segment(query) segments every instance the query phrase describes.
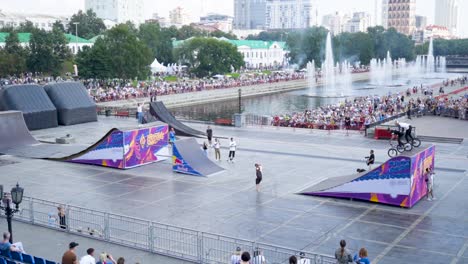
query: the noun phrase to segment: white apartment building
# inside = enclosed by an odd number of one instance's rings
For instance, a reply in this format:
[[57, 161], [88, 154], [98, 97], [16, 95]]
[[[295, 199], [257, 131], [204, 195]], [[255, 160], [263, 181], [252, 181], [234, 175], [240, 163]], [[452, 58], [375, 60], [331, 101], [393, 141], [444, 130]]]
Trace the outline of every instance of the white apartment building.
[[266, 0], [266, 28], [271, 29], [296, 29], [307, 28], [311, 27], [315, 25], [316, 17], [315, 19], [316, 13], [313, 8], [316, 8], [316, 2], [313, 0]]
[[435, 0], [435, 25], [446, 27], [450, 31], [452, 35], [456, 35], [457, 33], [458, 22], [459, 16], [458, 17], [459, 7], [459, 0]]
[[234, 18], [233, 25], [234, 29], [244, 30], [257, 29], [264, 29], [265, 27], [266, 4], [266, 0], [234, 0]]
[[340, 12], [335, 12], [334, 14], [330, 14], [323, 16], [322, 21], [322, 26], [328, 29], [333, 35], [337, 35], [343, 32], [344, 32], [346, 23], [350, 20], [349, 16], [345, 15], [343, 16], [338, 13]]
[[33, 14], [10, 12], [5, 12], [0, 9], [0, 28], [7, 27], [11, 27], [16, 28], [24, 24], [28, 21], [34, 24], [35, 27], [48, 31], [52, 30], [54, 22], [59, 21], [66, 27], [67, 27], [70, 18], [63, 16], [59, 16], [44, 14]]
[[144, 17], [143, 13], [144, 7], [143, 0], [85, 0], [85, 10], [91, 9], [95, 12], [98, 17], [104, 20], [110, 20], [116, 23], [124, 23], [128, 21], [138, 25], [144, 22]]
[[363, 12], [356, 12], [355, 14], [354, 12], [352, 18], [348, 20], [344, 26], [344, 32], [356, 33], [357, 32], [366, 32], [368, 27], [372, 26], [372, 22], [371, 15], [367, 13]]

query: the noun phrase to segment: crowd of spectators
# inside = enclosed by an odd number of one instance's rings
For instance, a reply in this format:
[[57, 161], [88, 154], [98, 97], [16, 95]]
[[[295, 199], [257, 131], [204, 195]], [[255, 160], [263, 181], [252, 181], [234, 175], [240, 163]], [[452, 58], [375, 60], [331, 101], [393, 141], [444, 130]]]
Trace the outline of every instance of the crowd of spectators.
[[90, 95], [97, 102], [101, 102], [132, 99], [148, 97], [152, 98], [163, 95], [177, 94], [191, 92], [219, 89], [239, 87], [262, 84], [275, 83], [301, 79], [305, 79], [305, 74], [300, 72], [273, 72], [270, 74], [245, 74], [238, 78], [226, 78], [196, 79], [184, 79], [174, 82], [165, 81], [160, 79], [154, 81], [131, 83], [119, 80], [105, 81], [99, 81], [91, 80], [83, 81]]
[[410, 88], [405, 92], [380, 96], [376, 95], [372, 96], [358, 97], [351, 100], [347, 99], [339, 103], [320, 106], [315, 109], [307, 109], [301, 112], [295, 112], [286, 114], [276, 115], [272, 117], [272, 125], [276, 126], [321, 129], [341, 129], [360, 130], [366, 125], [381, 121], [409, 111], [409, 115], [413, 114], [418, 116], [428, 114], [452, 117], [462, 119], [466, 119], [468, 106], [468, 96], [466, 88], [459, 91], [461, 93], [466, 92], [462, 95], [458, 94], [454, 94], [447, 96], [443, 87], [467, 84], [467, 77], [444, 81], [443, 85], [439, 89], [439, 96], [434, 96], [434, 87], [417, 86]]

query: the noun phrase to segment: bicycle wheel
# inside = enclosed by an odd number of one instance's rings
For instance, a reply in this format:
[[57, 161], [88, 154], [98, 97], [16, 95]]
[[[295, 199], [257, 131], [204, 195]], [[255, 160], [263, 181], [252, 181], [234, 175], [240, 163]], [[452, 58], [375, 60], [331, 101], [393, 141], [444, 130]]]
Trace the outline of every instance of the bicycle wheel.
[[403, 153], [405, 151], [405, 147], [403, 146], [398, 145], [397, 144], [396, 149], [399, 153]]
[[412, 145], [408, 143], [406, 143], [404, 147], [404, 150], [407, 151], [411, 151], [413, 149], [413, 145]]
[[412, 146], [417, 147], [419, 147], [421, 145], [421, 141], [417, 138], [414, 138], [412, 142]]
[[392, 148], [388, 150], [388, 153], [389, 157], [396, 157], [398, 155], [398, 151], [394, 148]]

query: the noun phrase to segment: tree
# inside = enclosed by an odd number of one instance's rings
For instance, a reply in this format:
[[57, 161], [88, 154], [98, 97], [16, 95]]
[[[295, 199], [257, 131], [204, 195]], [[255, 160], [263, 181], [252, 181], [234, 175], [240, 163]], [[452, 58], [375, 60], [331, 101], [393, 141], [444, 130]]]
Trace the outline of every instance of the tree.
[[106, 29], [105, 25], [102, 19], [98, 18], [93, 10], [90, 9], [85, 12], [80, 10], [77, 14], [74, 14], [71, 18], [67, 29], [68, 33], [75, 35], [76, 28], [74, 23], [78, 23], [78, 36], [82, 38], [89, 39], [93, 38], [95, 36], [102, 34]]
[[33, 32], [36, 28], [36, 27], [31, 21], [27, 20], [24, 24], [22, 22], [20, 25], [16, 30], [18, 32], [26, 32], [30, 33]]
[[325, 45], [326, 37], [328, 32], [325, 28], [321, 27], [314, 27], [299, 31], [295, 31], [288, 34], [286, 42], [290, 50], [290, 56], [291, 62], [297, 64], [302, 67], [308, 62], [314, 60], [316, 64], [316, 66], [320, 66], [324, 56]]
[[369, 34], [362, 32], [355, 33], [343, 33], [333, 38], [335, 57], [338, 61], [342, 61], [346, 60], [351, 63], [359, 61], [362, 64], [368, 65], [370, 61], [374, 56], [374, 43]]
[[286, 40], [289, 33], [293, 31], [290, 30], [277, 30], [273, 31], [263, 31], [261, 32], [257, 35], [248, 35], [246, 39], [249, 40], [253, 40], [272, 41], [284, 41]]
[[67, 32], [65, 30], [65, 28], [62, 22], [58, 20], [54, 22], [53, 25], [53, 29], [57, 30], [63, 33]]
[[129, 79], [137, 78], [144, 79], [148, 77], [149, 73], [149, 66], [153, 60], [151, 50], [141, 41], [133, 33], [129, 26], [125, 24], [120, 24], [108, 31], [107, 31], [103, 40], [105, 46], [109, 53], [113, 55], [110, 58], [111, 71], [114, 77]]
[[153, 58], [157, 58], [159, 62], [166, 63], [173, 63], [173, 52], [172, 54], [173, 47], [170, 34], [171, 32], [161, 29], [158, 23], [146, 23], [140, 25], [139, 30], [138, 36], [141, 41], [146, 44], [151, 51]]
[[105, 43], [102, 38], [97, 39], [92, 48], [86, 46], [77, 54], [76, 59], [76, 63], [78, 68], [79, 76], [83, 78], [87, 78], [106, 79], [113, 77], [111, 73], [111, 59], [110, 61], [111, 54], [107, 48]]
[[54, 30], [51, 32], [36, 29], [31, 34], [29, 44], [30, 52], [27, 61], [28, 69], [33, 72], [38, 72], [49, 73], [55, 76], [59, 75], [62, 68], [62, 63], [71, 56], [67, 46], [67, 41], [64, 35], [59, 30]]
[[214, 74], [222, 74], [231, 72], [232, 69], [237, 70], [244, 65], [243, 57], [237, 50], [235, 46], [227, 42], [218, 40], [211, 38], [195, 38], [185, 42], [175, 50], [176, 57], [180, 62], [189, 67], [190, 71], [199, 77], [205, 77]]
[[14, 75], [19, 75], [23, 73], [27, 70], [26, 64], [27, 50], [21, 46], [18, 36], [16, 32], [11, 32], [5, 40], [5, 44], [3, 56], [0, 57], [4, 57], [3, 63], [9, 64], [7, 68], [1, 72], [1, 76]]

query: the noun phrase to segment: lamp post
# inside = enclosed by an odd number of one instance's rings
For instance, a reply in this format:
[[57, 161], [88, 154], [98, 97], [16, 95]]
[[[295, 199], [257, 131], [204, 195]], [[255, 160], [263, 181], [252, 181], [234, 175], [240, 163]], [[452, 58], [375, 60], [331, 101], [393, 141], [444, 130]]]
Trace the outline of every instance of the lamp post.
[[78, 26], [79, 22], [75, 22], [73, 23], [75, 26], [75, 50], [77, 55], [78, 52], [78, 34], [77, 36], [78, 32]]
[[[0, 209], [4, 211], [5, 213], [6, 219], [7, 217], [8, 230], [10, 234], [10, 243], [13, 243], [12, 220], [14, 214], [18, 212], [19, 212], [19, 205], [22, 201], [23, 197], [24, 189], [17, 183], [15, 187], [12, 188], [10, 193], [4, 193], [3, 190], [3, 185], [0, 185], [0, 197], [3, 197], [2, 202], [1, 206], [0, 204]], [[15, 204], [15, 208], [12, 208], [11, 203]]]

